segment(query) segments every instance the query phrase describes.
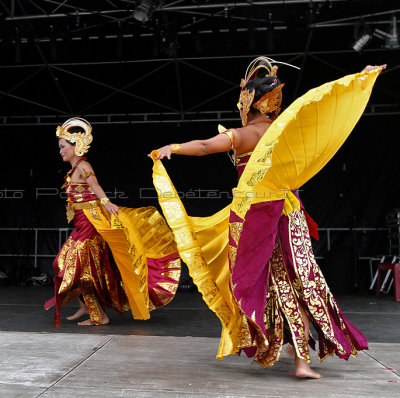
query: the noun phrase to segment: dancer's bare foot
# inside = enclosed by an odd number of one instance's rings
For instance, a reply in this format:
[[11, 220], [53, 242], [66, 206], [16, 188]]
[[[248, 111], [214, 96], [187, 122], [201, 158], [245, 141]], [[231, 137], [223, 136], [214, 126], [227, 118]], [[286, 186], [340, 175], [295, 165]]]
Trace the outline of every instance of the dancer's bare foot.
[[[77, 325], [82, 326], [95, 326], [90, 319], [87, 319], [87, 320], [79, 322], [77, 322]], [[100, 325], [105, 325], [109, 324], [109, 319], [105, 313], [104, 313], [102, 317], [102, 321], [101, 321]]]
[[76, 313], [70, 316], [66, 317], [67, 320], [75, 320], [83, 316], [88, 314], [88, 310], [87, 310], [86, 306], [81, 305], [79, 309], [76, 312]]
[[295, 358], [296, 370], [296, 374], [295, 372], [296, 377], [301, 378], [309, 378], [316, 379], [323, 378], [321, 377], [323, 376], [311, 369], [307, 362], [303, 359], [297, 357]]

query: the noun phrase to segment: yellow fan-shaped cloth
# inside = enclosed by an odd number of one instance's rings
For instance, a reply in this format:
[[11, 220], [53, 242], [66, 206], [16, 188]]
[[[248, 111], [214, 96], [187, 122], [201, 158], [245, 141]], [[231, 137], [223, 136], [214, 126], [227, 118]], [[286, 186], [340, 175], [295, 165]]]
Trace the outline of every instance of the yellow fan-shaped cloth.
[[[149, 311], [161, 305], [152, 303], [148, 289], [148, 271], [147, 258], [160, 259], [178, 251], [171, 231], [164, 219], [154, 207], [131, 208], [119, 207], [118, 218], [110, 217], [103, 207], [98, 207], [95, 217], [89, 209], [84, 209], [85, 214], [101, 236], [105, 239], [111, 250], [113, 257], [120, 272], [124, 286], [134, 318], [139, 319], [149, 319]], [[180, 275], [180, 259], [165, 265], [165, 269], [160, 270], [167, 279], [176, 283], [167, 283], [171, 294], [163, 297], [163, 306], [172, 300], [177, 289]]]
[[381, 70], [377, 69], [369, 72], [364, 72], [346, 76], [311, 90], [295, 101], [275, 120], [259, 142], [252, 154], [238, 184], [232, 204], [232, 210], [240, 217], [244, 219], [247, 211], [253, 203], [284, 199], [288, 192], [299, 188], [321, 170], [342, 145], [363, 113], [371, 93], [375, 81]]
[[217, 213], [209, 217], [189, 217], [182, 203], [176, 190], [160, 160], [154, 160], [153, 171], [153, 182], [158, 194], [159, 202], [165, 217], [174, 234], [180, 256], [187, 265], [192, 278], [207, 305], [219, 317], [223, 328], [217, 358], [221, 359], [225, 356], [238, 352], [237, 341], [240, 336], [250, 338], [245, 318], [236, 305], [229, 286], [230, 276], [228, 254], [229, 247], [228, 236], [230, 206], [226, 207]]

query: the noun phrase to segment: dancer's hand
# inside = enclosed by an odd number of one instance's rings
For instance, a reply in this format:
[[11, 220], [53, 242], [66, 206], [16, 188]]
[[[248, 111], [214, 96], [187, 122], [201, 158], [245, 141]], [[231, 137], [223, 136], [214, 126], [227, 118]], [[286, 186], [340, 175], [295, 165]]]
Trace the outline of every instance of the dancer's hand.
[[[153, 158], [157, 160], [159, 159], [160, 160], [166, 157], [169, 159], [171, 159], [172, 149], [171, 145], [167, 145], [163, 147], [156, 150], [157, 151], [152, 151], [153, 155]], [[151, 158], [152, 157], [151, 154], [146, 155]], [[157, 154], [153, 153], [156, 152], [157, 152]]]
[[367, 71], [367, 72], [377, 69], [386, 69], [387, 65], [388, 64], [384, 64], [382, 65], [377, 65], [371, 66], [373, 65], [368, 65], [360, 72], [364, 72]]
[[110, 202], [107, 202], [104, 206], [106, 210], [110, 215], [113, 214], [117, 219], [118, 217], [119, 207], [116, 205]]

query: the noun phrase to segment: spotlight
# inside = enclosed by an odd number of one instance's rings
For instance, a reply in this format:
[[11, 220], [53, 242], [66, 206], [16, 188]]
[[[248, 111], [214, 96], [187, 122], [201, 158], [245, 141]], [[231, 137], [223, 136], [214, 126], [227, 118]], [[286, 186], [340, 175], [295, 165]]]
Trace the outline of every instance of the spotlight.
[[149, 19], [151, 11], [154, 1], [152, 0], [142, 0], [138, 6], [137, 6], [133, 12], [133, 16], [137, 21], [142, 22], [147, 22]]
[[352, 46], [355, 51], [360, 52], [361, 52], [371, 39], [372, 37], [372, 35], [368, 33], [366, 33], [361, 36], [358, 39]]

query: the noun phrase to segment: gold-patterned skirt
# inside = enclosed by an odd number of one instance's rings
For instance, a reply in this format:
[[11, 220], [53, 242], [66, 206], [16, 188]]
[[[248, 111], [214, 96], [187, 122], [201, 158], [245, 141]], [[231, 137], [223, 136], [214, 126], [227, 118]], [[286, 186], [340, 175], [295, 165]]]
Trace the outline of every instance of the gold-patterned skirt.
[[74, 219], [75, 228], [59, 252], [53, 264], [55, 275], [54, 281], [55, 285], [55, 297], [46, 303], [45, 310], [56, 304], [56, 311], [54, 321], [55, 326], [60, 326], [60, 311], [62, 306], [79, 297], [85, 304], [88, 309], [91, 322], [95, 325], [99, 325], [102, 320], [101, 314], [105, 307], [113, 308], [120, 313], [130, 309], [123, 285], [120, 273], [112, 257], [108, 246], [103, 238], [92, 225], [82, 210], [75, 210]]

